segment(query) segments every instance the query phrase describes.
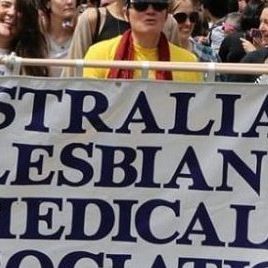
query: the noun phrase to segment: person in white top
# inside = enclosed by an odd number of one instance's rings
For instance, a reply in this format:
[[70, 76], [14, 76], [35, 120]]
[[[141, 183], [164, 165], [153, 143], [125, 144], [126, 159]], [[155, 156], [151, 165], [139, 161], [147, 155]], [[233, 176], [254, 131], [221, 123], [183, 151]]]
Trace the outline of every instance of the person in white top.
[[[42, 58], [45, 54], [45, 40], [38, 25], [38, 12], [34, 2], [25, 0], [0, 0], [0, 56], [2, 57], [11, 53], [11, 52], [15, 52], [17, 56], [33, 58]], [[47, 67], [42, 67], [22, 66], [20, 74], [43, 76], [47, 75]], [[6, 66], [2, 65], [0, 67], [0, 75], [9, 75], [11, 71]]]
[[[66, 58], [76, 24], [78, 14], [79, 14], [77, 7], [80, 1], [76, 0], [39, 0], [39, 9], [40, 21], [42, 29], [46, 37], [47, 42], [48, 52], [47, 58], [56, 59], [62, 59]], [[61, 67], [50, 67], [49, 76], [60, 76], [62, 69]]]

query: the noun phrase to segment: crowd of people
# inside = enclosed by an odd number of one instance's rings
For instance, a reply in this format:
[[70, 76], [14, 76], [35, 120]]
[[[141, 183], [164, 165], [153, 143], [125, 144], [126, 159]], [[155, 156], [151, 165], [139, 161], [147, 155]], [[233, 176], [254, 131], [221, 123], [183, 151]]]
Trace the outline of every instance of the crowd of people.
[[[268, 0], [92, 0], [88, 1], [76, 0], [0, 0], [0, 57], [16, 52], [16, 56], [31, 58], [105, 60], [123, 60], [179, 62], [199, 62], [266, 63], [268, 56]], [[94, 78], [141, 78], [141, 70], [92, 68], [23, 66], [20, 71], [23, 75], [64, 77], [79, 76]], [[157, 70], [149, 72], [149, 78], [154, 79], [182, 81], [201, 81], [206, 80], [206, 75], [198, 72], [172, 71]], [[259, 80], [257, 75], [243, 75], [225, 74], [217, 76], [217, 80], [231, 82], [254, 82]], [[11, 71], [6, 65], [0, 65], [0, 75], [8, 75]]]

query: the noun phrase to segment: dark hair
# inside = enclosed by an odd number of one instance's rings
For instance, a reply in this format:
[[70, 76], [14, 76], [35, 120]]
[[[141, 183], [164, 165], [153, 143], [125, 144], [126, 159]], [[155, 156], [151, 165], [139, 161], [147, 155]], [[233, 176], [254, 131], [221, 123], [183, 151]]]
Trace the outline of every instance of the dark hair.
[[238, 0], [228, 0], [228, 13], [238, 12], [239, 8]]
[[230, 12], [232, 13], [228, 13], [225, 18], [225, 23], [226, 21], [231, 22], [231, 24], [235, 27], [236, 31], [240, 31], [241, 29], [241, 13], [239, 12]]
[[264, 8], [268, 8], [268, 2], [264, 2], [263, 8], [262, 11]]
[[89, 2], [92, 6], [96, 7], [100, 7], [101, 3], [101, 0], [90, 0]]
[[205, 10], [206, 8], [211, 14], [213, 16], [217, 18], [223, 18], [226, 14], [227, 16], [228, 10], [228, 1], [224, 0], [202, 0], [201, 2]]
[[[15, 52], [17, 56], [31, 58], [44, 58], [46, 54], [46, 43], [45, 38], [40, 29], [39, 24], [38, 12], [35, 0], [17, 0], [16, 6], [18, 11], [22, 14], [21, 18], [19, 20], [19, 29], [17, 35], [11, 44], [11, 50]], [[48, 68], [39, 66], [22, 66], [22, 73], [27, 75], [44, 76], [48, 76]]]
[[262, 11], [264, 7], [264, 5], [263, 1], [259, 0], [250, 0], [242, 13], [241, 18], [241, 29], [244, 31], [250, 30], [252, 28], [258, 28], [260, 23], [260, 16]]

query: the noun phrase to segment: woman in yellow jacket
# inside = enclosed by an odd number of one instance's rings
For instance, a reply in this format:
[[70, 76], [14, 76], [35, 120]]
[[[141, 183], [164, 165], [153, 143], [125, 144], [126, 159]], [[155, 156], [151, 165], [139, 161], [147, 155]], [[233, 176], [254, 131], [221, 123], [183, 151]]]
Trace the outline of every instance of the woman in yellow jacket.
[[[196, 56], [186, 50], [169, 43], [162, 31], [168, 15], [168, 10], [169, 4], [167, 0], [127, 0], [124, 10], [125, 15], [130, 24], [131, 29], [126, 32], [122, 35], [96, 44], [90, 47], [86, 54], [85, 60], [124, 60], [147, 61], [160, 61], [183, 62], [197, 62]], [[124, 78], [129, 79], [134, 78], [141, 78], [141, 70], [108, 69], [100, 68], [84, 68], [83, 77], [100, 78]], [[149, 79], [170, 80], [190, 82], [198, 81], [202, 80], [202, 74], [197, 72], [167, 71], [149, 71]]]

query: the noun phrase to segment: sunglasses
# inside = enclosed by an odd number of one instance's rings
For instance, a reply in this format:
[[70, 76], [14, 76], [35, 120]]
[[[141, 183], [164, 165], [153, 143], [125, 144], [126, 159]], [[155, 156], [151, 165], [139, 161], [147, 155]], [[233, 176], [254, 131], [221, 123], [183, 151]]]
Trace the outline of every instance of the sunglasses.
[[197, 23], [199, 19], [199, 15], [198, 12], [192, 12], [188, 14], [183, 12], [180, 12], [173, 15], [173, 16], [177, 22], [178, 23], [185, 23], [188, 17], [191, 23]]
[[145, 11], [149, 8], [150, 4], [154, 10], [160, 12], [168, 8], [168, 3], [158, 2], [134, 2], [130, 4], [136, 11], [141, 12]]

